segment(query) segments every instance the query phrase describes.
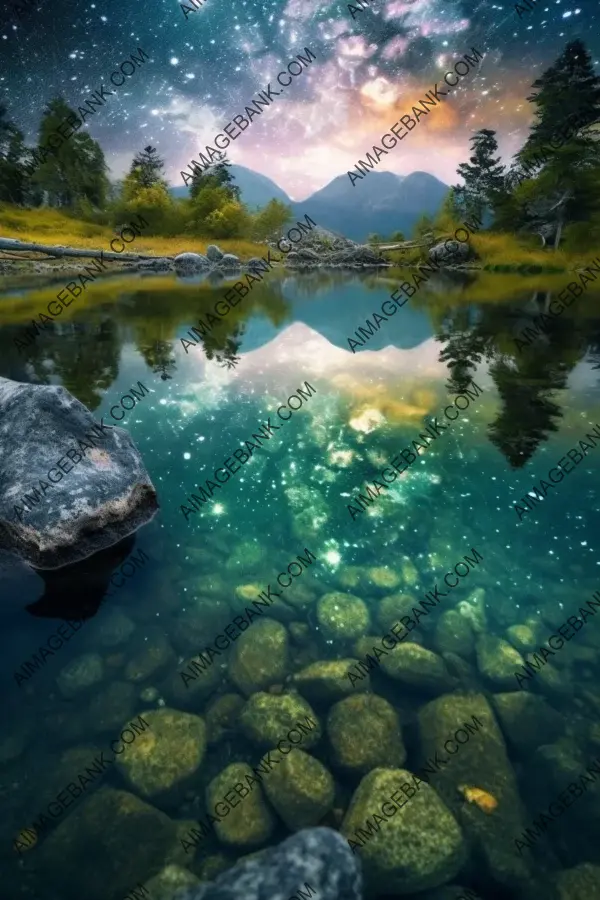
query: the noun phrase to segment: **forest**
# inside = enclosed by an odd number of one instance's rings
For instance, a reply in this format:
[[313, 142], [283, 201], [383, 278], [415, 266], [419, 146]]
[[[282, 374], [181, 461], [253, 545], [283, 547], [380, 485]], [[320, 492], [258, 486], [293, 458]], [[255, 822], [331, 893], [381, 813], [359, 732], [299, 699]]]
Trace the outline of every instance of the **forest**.
[[[437, 216], [422, 216], [413, 229], [415, 239], [432, 232], [448, 231], [469, 217], [483, 217], [487, 233], [506, 238], [507, 257], [516, 240], [531, 248], [542, 248], [580, 255], [589, 249], [598, 249], [600, 238], [600, 82], [585, 44], [578, 39], [567, 44], [555, 63], [533, 82], [528, 100], [533, 114], [528, 136], [508, 167], [500, 162], [496, 130], [484, 128], [471, 135], [471, 157], [456, 169], [463, 183], [451, 187]], [[105, 156], [100, 145], [83, 128], [33, 166], [56, 126], [74, 112], [60, 96], [50, 102], [40, 121], [37, 147], [26, 147], [23, 133], [8, 119], [6, 109], [0, 106], [0, 203], [34, 211], [42, 207], [58, 209], [67, 216], [95, 224], [117, 226], [136, 213], [149, 218], [155, 235], [184, 235], [218, 239], [243, 238], [262, 241], [275, 235], [293, 218], [289, 207], [275, 199], [257, 213], [244, 206], [225, 155], [215, 164], [202, 170], [197, 167], [190, 185], [190, 198], [173, 198], [163, 174], [165, 165], [154, 147], [148, 146], [134, 155], [128, 172], [122, 181], [110, 182]], [[406, 237], [396, 230], [386, 240], [401, 241]], [[380, 235], [371, 235], [368, 242], [377, 244], [386, 239]]]

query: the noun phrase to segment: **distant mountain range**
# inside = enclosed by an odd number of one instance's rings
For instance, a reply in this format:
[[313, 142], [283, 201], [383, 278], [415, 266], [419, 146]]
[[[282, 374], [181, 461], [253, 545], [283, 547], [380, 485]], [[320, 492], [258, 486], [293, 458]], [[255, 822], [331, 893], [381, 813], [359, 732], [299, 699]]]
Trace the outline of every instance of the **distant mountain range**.
[[[430, 174], [423, 172], [415, 172], [407, 176], [400, 176], [387, 172], [371, 172], [353, 186], [345, 173], [337, 177], [324, 187], [301, 202], [295, 202], [271, 179], [243, 166], [231, 165], [230, 171], [241, 190], [242, 200], [253, 210], [263, 207], [272, 199], [277, 199], [291, 206], [295, 217], [303, 219], [306, 213], [319, 225], [357, 241], [364, 241], [370, 233], [375, 232], [387, 236], [397, 229], [409, 237], [415, 223], [422, 214], [432, 215], [437, 212], [449, 187]], [[170, 189], [175, 197], [188, 197], [189, 189], [183, 185]]]

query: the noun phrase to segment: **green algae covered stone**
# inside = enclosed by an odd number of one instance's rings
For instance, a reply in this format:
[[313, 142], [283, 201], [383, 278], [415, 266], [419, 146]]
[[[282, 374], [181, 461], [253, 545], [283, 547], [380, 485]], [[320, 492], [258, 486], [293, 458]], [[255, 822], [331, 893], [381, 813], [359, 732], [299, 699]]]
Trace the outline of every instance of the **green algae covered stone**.
[[416, 643], [404, 642], [391, 649], [388, 655], [382, 658], [381, 667], [388, 676], [401, 682], [426, 691], [442, 693], [451, 690], [455, 682], [448, 672], [443, 659], [432, 651], [425, 648]]
[[206, 748], [206, 731], [204, 721], [201, 717], [173, 709], [163, 708], [143, 712], [141, 717], [149, 724], [144, 731], [136, 735], [135, 740], [125, 746], [125, 750], [116, 757], [115, 764], [123, 776], [136, 792], [145, 797], [152, 797], [170, 792], [198, 770], [203, 760]]
[[[247, 763], [233, 763], [228, 766], [209, 783], [206, 793], [206, 808], [222, 818], [213, 825], [218, 839], [225, 844], [243, 848], [256, 847], [264, 843], [271, 837], [275, 824], [275, 820], [265, 801], [262, 789], [254, 772]], [[250, 792], [242, 798], [234, 789], [234, 785], [248, 786], [247, 776], [254, 779], [254, 783], [250, 783]], [[234, 808], [224, 801], [225, 795], [229, 798]], [[272, 773], [263, 777], [270, 778]]]
[[289, 638], [287, 630], [282, 624], [271, 619], [264, 619], [254, 622], [238, 639], [234, 646], [229, 662], [229, 674], [232, 681], [241, 692], [248, 696], [264, 689], [272, 684], [283, 681], [287, 673], [289, 649]]
[[300, 749], [294, 748], [269, 775], [264, 782], [264, 790], [271, 803], [289, 829], [293, 831], [317, 825], [333, 806], [335, 790], [334, 781], [331, 775], [321, 762]]
[[370, 620], [368, 607], [361, 599], [351, 594], [339, 592], [331, 592], [321, 597], [317, 606], [317, 617], [319, 625], [326, 639], [343, 642], [353, 640], [365, 634], [369, 630]]
[[358, 686], [352, 683], [348, 676], [348, 672], [354, 669], [359, 660], [351, 658], [346, 659], [318, 661], [307, 666], [293, 676], [292, 682], [299, 692], [310, 700], [317, 702], [329, 703], [334, 702], [359, 691], [365, 691], [370, 689], [370, 679], [368, 675]]
[[306, 748], [311, 747], [321, 739], [321, 727], [315, 714], [308, 702], [295, 692], [280, 695], [258, 692], [249, 699], [241, 712], [240, 720], [245, 736], [263, 746], [274, 746], [281, 740], [285, 738], [289, 730], [301, 724], [305, 726], [307, 733], [303, 735], [302, 746]]
[[[437, 887], [446, 883], [455, 877], [466, 861], [466, 848], [461, 829], [456, 819], [433, 788], [424, 782], [415, 779], [412, 773], [404, 769], [376, 768], [363, 778], [354, 794], [340, 831], [350, 843], [351, 849], [361, 858], [367, 889], [374, 894], [407, 894]], [[407, 789], [406, 794], [402, 789], [404, 784]]]
[[378, 766], [399, 767], [406, 761], [406, 752], [403, 742], [398, 715], [392, 706], [385, 700], [377, 695], [361, 693], [341, 700], [330, 709], [327, 722], [327, 730], [335, 761], [339, 766], [352, 772], [364, 774]]

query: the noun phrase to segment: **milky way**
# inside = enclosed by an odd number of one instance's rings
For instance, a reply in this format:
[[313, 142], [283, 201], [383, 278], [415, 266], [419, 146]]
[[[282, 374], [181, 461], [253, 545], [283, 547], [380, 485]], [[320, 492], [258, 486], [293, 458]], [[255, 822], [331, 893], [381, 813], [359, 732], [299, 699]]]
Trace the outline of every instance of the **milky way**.
[[44, 0], [37, 6], [26, 0], [9, 0], [26, 7], [20, 18], [5, 4], [0, 21], [0, 99], [31, 145], [35, 142], [40, 116], [48, 100], [60, 94], [75, 108], [138, 46], [151, 58], [86, 125], [92, 137], [101, 143], [113, 178], [123, 176], [134, 153], [150, 143], [156, 146], [166, 162], [168, 181], [182, 185], [180, 173], [192, 157], [306, 46], [318, 57], [228, 150], [230, 160], [270, 176], [296, 200], [304, 197], [352, 167], [386, 129], [447, 71], [451, 63], [475, 47], [487, 54], [474, 76], [464, 81], [448, 103], [401, 148], [387, 155], [384, 169], [402, 174], [425, 169], [448, 183], [456, 182], [455, 166], [468, 156], [469, 137], [480, 127], [496, 128], [505, 163], [521, 144], [533, 112], [526, 100], [531, 83], [559, 54], [567, 41], [582, 37], [597, 63], [600, 53], [599, 8], [597, 0], [558, 0], [518, 15], [513, 5], [464, 0], [365, 0], [364, 7], [325, 0], [207, 0], [186, 14], [177, 0], [86, 2], [82, 0]]

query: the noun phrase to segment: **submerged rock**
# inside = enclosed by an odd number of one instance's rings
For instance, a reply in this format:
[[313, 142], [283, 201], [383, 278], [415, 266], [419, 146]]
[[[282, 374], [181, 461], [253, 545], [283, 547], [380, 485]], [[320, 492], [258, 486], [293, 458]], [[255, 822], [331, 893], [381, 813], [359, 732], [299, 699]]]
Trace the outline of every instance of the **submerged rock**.
[[354, 595], [338, 592], [333, 592], [324, 595], [319, 600], [317, 606], [317, 620], [325, 638], [336, 641], [347, 642], [362, 636], [368, 631], [370, 623], [370, 617], [368, 608], [364, 601]]
[[363, 693], [340, 700], [330, 709], [327, 722], [327, 730], [335, 761], [340, 767], [355, 773], [365, 774], [372, 769], [381, 766], [400, 768], [406, 759], [406, 751], [403, 742], [398, 715], [394, 708], [385, 700], [377, 695]]
[[264, 782], [264, 790], [271, 803], [289, 829], [293, 831], [317, 824], [333, 808], [335, 789], [333, 777], [321, 762], [299, 748], [293, 748], [278, 766], [274, 768]]
[[377, 609], [377, 620], [383, 631], [389, 631], [390, 628], [400, 622], [401, 617], [406, 616], [411, 616], [412, 610], [417, 604], [417, 600], [411, 595], [407, 593], [394, 593], [383, 598], [380, 602]]
[[164, 860], [179, 852], [177, 825], [168, 816], [126, 791], [101, 786], [78, 805], [69, 810], [68, 814], [44, 841], [40, 849], [41, 870], [50, 880], [55, 890], [65, 897], [85, 897], [89, 900], [117, 900], [125, 897], [132, 887], [147, 880], [164, 867]]
[[269, 848], [253, 858], [241, 861], [218, 877], [214, 883], [203, 883], [198, 889], [181, 893], [174, 900], [267, 900], [272, 897], [284, 900], [293, 896], [308, 883], [314, 892], [315, 900], [362, 900], [362, 876], [359, 861], [355, 859], [343, 837], [332, 829], [324, 828], [314, 828], [300, 831], [277, 846]]
[[[145, 887], [148, 893], [144, 894], [138, 887], [138, 894], [140, 898], [147, 897], [151, 900], [172, 900], [180, 889], [194, 888], [200, 885], [200, 879], [186, 868], [176, 864], [168, 864], [158, 874], [145, 882]], [[127, 896], [135, 897], [136, 893], [132, 893]]]
[[352, 694], [370, 689], [370, 679], [368, 675], [361, 683], [359, 687], [353, 685], [348, 677], [348, 672], [358, 663], [358, 659], [342, 659], [318, 661], [309, 665], [292, 676], [292, 682], [301, 694], [314, 701], [328, 703], [334, 702]]
[[474, 654], [475, 639], [470, 620], [462, 615], [456, 610], [446, 610], [436, 622], [434, 640], [435, 647], [440, 654], [447, 653], [453, 653], [468, 659]]
[[520, 753], [529, 754], [544, 744], [549, 744], [558, 739], [564, 731], [564, 719], [543, 697], [523, 691], [494, 694], [492, 700], [503, 731], [512, 746]]
[[497, 686], [517, 690], [519, 685], [515, 677], [515, 671], [521, 673], [520, 667], [524, 665], [525, 661], [519, 652], [506, 641], [493, 635], [480, 635], [476, 642], [477, 664], [480, 672]]
[[450, 675], [442, 658], [433, 652], [415, 643], [406, 642], [395, 645], [381, 661], [381, 667], [388, 676], [406, 684], [428, 691], [440, 693], [451, 689], [454, 685], [454, 680]]
[[[355, 845], [351, 847], [361, 859], [367, 887], [375, 894], [411, 894], [441, 885], [455, 877], [465, 863], [467, 856], [465, 842], [458, 822], [433, 788], [422, 782], [416, 790], [413, 786], [413, 773], [403, 769], [377, 768], [363, 778], [351, 800], [350, 806], [341, 828], [341, 833]], [[372, 836], [361, 844], [361, 837], [355, 833], [357, 829], [368, 829], [371, 825]], [[403, 785], [415, 791], [408, 798], [402, 790]], [[399, 805], [390, 800], [394, 795]], [[376, 814], [382, 821], [373, 820]]]
[[[490, 705], [482, 694], [452, 693], [433, 700], [419, 710], [419, 726], [423, 759], [434, 758], [436, 753], [442, 764], [431, 778], [436, 789], [459, 820], [481, 862], [482, 873], [511, 888], [525, 884], [530, 874], [527, 863], [515, 853], [514, 837], [522, 833], [526, 825], [515, 774], [508, 757], [504, 740]], [[468, 803], [458, 789], [460, 785], [478, 788], [492, 795], [498, 803], [492, 814], [487, 814], [474, 803]], [[445, 745], [449, 739], [454, 740], [449, 749]]]
[[104, 666], [101, 656], [96, 653], [85, 653], [74, 658], [60, 671], [56, 679], [57, 685], [62, 695], [69, 699], [81, 692], [101, 682], [104, 677]]
[[[215, 823], [214, 827], [219, 840], [226, 844], [244, 848], [258, 847], [271, 837], [275, 824], [275, 820], [263, 796], [263, 790], [260, 784], [253, 784], [249, 794], [240, 799], [240, 803], [235, 805], [222, 820]], [[256, 779], [251, 767], [245, 763], [232, 763], [216, 776], [209, 784], [206, 791], [206, 805], [209, 810], [213, 810], [216, 804], [223, 802], [223, 797], [233, 791], [233, 786], [238, 783], [247, 785], [246, 776]]]
[[241, 695], [234, 693], [225, 693], [215, 700], [205, 709], [205, 717], [207, 728], [208, 744], [216, 744], [236, 731], [239, 727], [239, 716], [245, 704], [245, 700]]
[[[0, 487], [0, 549], [5, 549], [37, 568], [54, 569], [81, 560], [120, 541], [151, 519], [158, 508], [157, 496], [141, 457], [126, 429], [96, 423], [91, 412], [63, 387], [52, 385], [27, 385], [0, 378]], [[54, 482], [47, 475], [52, 469]]]
[[140, 795], [147, 797], [165, 794], [177, 788], [200, 768], [206, 749], [206, 732], [204, 720], [198, 716], [166, 708], [144, 712], [141, 717], [148, 722], [149, 727], [137, 736], [116, 759], [116, 765], [123, 776]]
[[247, 696], [264, 689], [270, 685], [283, 681], [287, 673], [289, 648], [289, 637], [286, 628], [280, 623], [271, 619], [264, 619], [253, 623], [238, 639], [233, 648], [229, 662], [229, 675], [235, 686]]
[[558, 874], [557, 885], [560, 900], [600, 900], [600, 866], [589, 863], [583, 863], [571, 869], [564, 870]]
[[257, 743], [267, 746], [274, 746], [293, 728], [300, 722], [304, 723], [309, 719], [316, 722], [316, 726], [303, 738], [302, 745], [306, 748], [311, 747], [321, 739], [321, 727], [314, 712], [308, 703], [298, 694], [294, 692], [278, 696], [261, 692], [251, 695], [240, 715], [241, 726], [246, 736]]

